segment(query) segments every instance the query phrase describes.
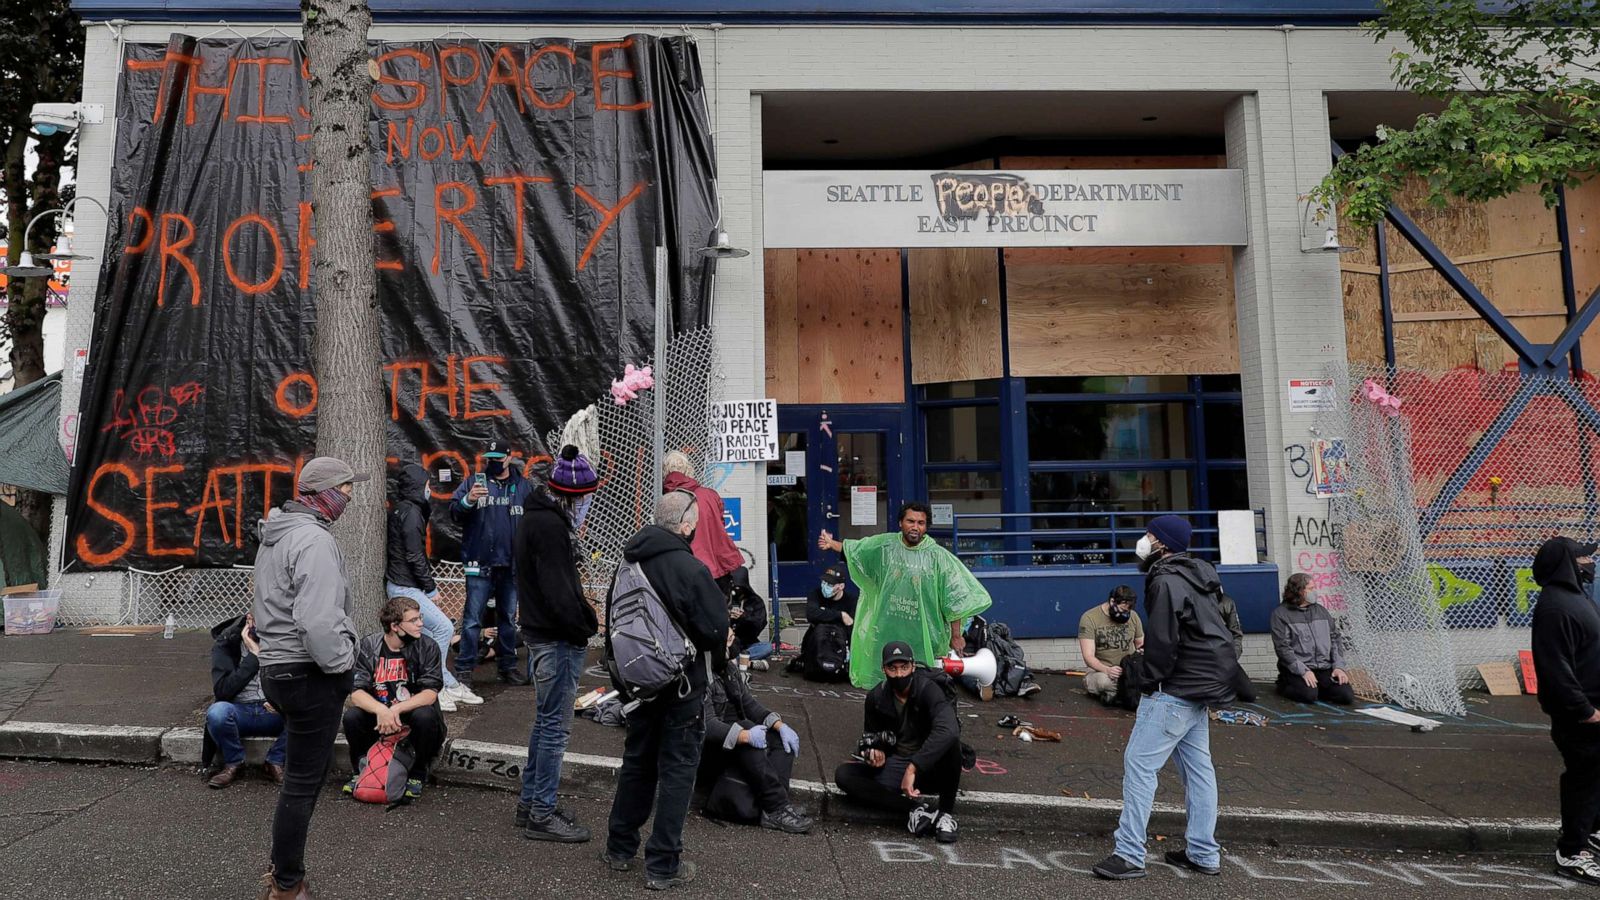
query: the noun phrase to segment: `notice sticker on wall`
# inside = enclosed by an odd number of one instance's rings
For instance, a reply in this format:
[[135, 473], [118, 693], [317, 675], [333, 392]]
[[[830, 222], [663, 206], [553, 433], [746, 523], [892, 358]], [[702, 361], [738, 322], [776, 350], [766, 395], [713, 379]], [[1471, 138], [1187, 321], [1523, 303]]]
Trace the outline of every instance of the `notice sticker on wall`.
[[1288, 384], [1291, 414], [1314, 413], [1334, 409], [1334, 382], [1330, 379], [1289, 379]]
[[850, 497], [850, 525], [855, 526], [877, 526], [877, 494], [878, 488], [874, 486], [852, 486]]
[[932, 519], [932, 526], [952, 526], [954, 517], [954, 505], [947, 503], [935, 503], [931, 505]]

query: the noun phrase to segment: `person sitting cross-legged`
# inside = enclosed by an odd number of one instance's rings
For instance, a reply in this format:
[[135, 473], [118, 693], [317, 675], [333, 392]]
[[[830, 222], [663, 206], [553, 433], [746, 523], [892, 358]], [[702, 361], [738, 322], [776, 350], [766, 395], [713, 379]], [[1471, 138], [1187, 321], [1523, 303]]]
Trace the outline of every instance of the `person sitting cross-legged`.
[[[357, 647], [353, 690], [342, 720], [353, 771], [360, 773], [362, 759], [380, 738], [410, 727], [409, 740], [415, 754], [405, 794], [412, 801], [420, 796], [429, 767], [443, 745], [447, 729], [437, 699], [443, 684], [441, 660], [436, 642], [422, 637], [423, 618], [417, 601], [398, 595], [387, 600], [379, 616], [384, 631], [364, 637]], [[360, 774], [345, 785], [344, 793], [354, 793]]]

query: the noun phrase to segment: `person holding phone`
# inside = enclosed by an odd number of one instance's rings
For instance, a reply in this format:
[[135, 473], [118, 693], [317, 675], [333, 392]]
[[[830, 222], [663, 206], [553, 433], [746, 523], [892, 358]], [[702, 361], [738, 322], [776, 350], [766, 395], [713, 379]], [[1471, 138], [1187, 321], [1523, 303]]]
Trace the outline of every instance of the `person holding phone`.
[[451, 516], [462, 525], [461, 553], [466, 589], [461, 638], [454, 667], [456, 680], [470, 690], [472, 673], [478, 663], [481, 638], [491, 598], [495, 603], [494, 621], [499, 680], [517, 687], [531, 682], [517, 664], [516, 640], [518, 595], [514, 571], [514, 535], [528, 495], [529, 484], [511, 462], [504, 442], [492, 441], [481, 454], [482, 470], [464, 481], [456, 490], [450, 504]]
[[[255, 632], [253, 616], [247, 613], [218, 623], [213, 629], [212, 666], [214, 701], [207, 710], [202, 755], [202, 768], [212, 789], [226, 789], [237, 779], [246, 759], [242, 738], [257, 736], [277, 738], [267, 752], [264, 771], [269, 780], [281, 784], [283, 779], [286, 739], [283, 720], [266, 700], [262, 691], [259, 670], [260, 647]], [[223, 762], [219, 769], [211, 765], [219, 753]]]

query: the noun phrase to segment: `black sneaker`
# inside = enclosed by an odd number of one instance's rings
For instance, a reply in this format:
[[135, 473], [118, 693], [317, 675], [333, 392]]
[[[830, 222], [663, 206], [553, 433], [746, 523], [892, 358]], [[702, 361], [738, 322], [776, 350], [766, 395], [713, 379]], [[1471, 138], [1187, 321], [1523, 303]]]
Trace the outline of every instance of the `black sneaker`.
[[625, 872], [630, 871], [633, 867], [633, 858], [624, 858], [612, 855], [608, 848], [601, 851], [600, 858], [607, 866], [610, 871], [615, 872]]
[[592, 837], [589, 829], [568, 820], [558, 815], [553, 814], [542, 819], [530, 818], [523, 832], [524, 837], [531, 840], [541, 840], [562, 843], [579, 843], [588, 842]]
[[530, 817], [530, 809], [529, 805], [520, 802], [515, 806], [514, 819], [514, 827], [518, 829], [526, 828]]
[[1110, 880], [1130, 880], [1145, 877], [1147, 873], [1145, 868], [1135, 866], [1114, 853], [1091, 868], [1096, 876]]
[[1555, 873], [1566, 878], [1593, 885], [1600, 885], [1600, 864], [1589, 850], [1584, 850], [1570, 857], [1564, 856], [1558, 851], [1556, 855]]
[[1042, 689], [1040, 685], [1033, 681], [1026, 681], [1019, 687], [1017, 695], [1019, 698], [1026, 697], [1038, 692]]
[[531, 683], [527, 676], [522, 672], [516, 669], [506, 669], [500, 671], [498, 677], [500, 682], [513, 686], [526, 686]]
[[762, 827], [791, 834], [806, 834], [811, 830], [814, 824], [812, 820], [800, 815], [795, 809], [786, 806], [774, 812], [763, 812], [760, 819]]
[[646, 888], [652, 890], [665, 890], [692, 882], [696, 875], [696, 867], [695, 863], [681, 859], [678, 870], [673, 876], [661, 877], [647, 876], [646, 883]]
[[1214, 867], [1201, 866], [1190, 859], [1187, 855], [1186, 850], [1175, 850], [1164, 853], [1165, 861], [1173, 866], [1186, 869], [1206, 875], [1213, 876], [1219, 876], [1221, 872], [1220, 866]]

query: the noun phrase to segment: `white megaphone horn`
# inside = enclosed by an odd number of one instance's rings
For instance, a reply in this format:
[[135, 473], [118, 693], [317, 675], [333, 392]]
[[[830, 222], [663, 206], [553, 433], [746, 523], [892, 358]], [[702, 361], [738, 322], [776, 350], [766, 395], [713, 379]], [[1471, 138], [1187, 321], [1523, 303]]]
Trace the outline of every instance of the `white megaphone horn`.
[[997, 662], [993, 652], [984, 647], [969, 657], [961, 657], [954, 654], [941, 660], [944, 671], [953, 677], [965, 676], [974, 678], [982, 688], [994, 684], [997, 671]]

